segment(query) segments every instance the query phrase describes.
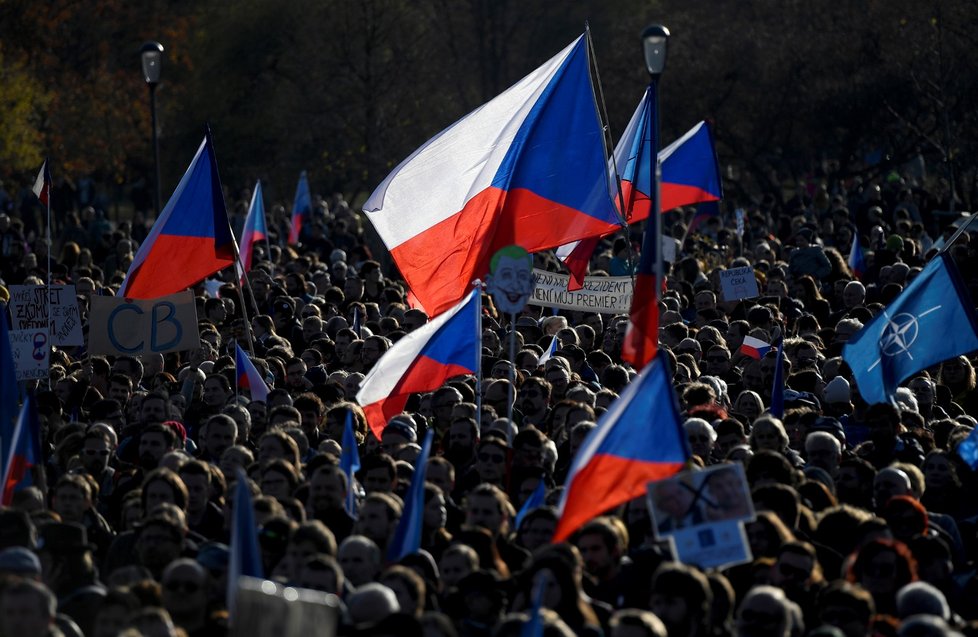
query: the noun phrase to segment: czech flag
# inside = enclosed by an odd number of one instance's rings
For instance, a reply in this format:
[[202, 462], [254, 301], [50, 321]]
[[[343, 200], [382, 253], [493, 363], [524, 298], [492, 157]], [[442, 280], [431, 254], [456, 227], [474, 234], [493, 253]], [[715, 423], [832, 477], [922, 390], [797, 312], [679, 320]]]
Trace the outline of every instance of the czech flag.
[[46, 206], [49, 204], [50, 198], [51, 178], [47, 159], [46, 158], [41, 167], [33, 185], [32, 190], [42, 204]]
[[[681, 137], [658, 153], [662, 174], [660, 186], [660, 212], [665, 212], [678, 207], [722, 199], [722, 185], [719, 166], [710, 129], [702, 120]], [[615, 164], [620, 172], [622, 193], [625, 207], [623, 213], [630, 224], [646, 219], [650, 215], [652, 186], [651, 165], [651, 98], [647, 89], [615, 149]], [[562, 247], [556, 253], [571, 273], [569, 290], [580, 289], [592, 254], [601, 238], [596, 236]]]
[[305, 219], [311, 215], [312, 205], [311, 194], [306, 171], [302, 171], [299, 178], [293, 204], [290, 233], [288, 240], [289, 244], [297, 244], [303, 225]]
[[363, 209], [385, 243], [407, 283], [427, 312], [433, 316], [445, 311], [463, 297], [471, 281], [488, 273], [490, 257], [502, 247], [514, 244], [533, 252], [549, 249], [580, 238], [613, 232], [621, 223], [611, 198], [602, 127], [596, 108], [590, 79], [586, 36], [582, 36], [508, 90], [432, 138], [399, 165], [371, 195]]
[[667, 357], [657, 355], [653, 360], [610, 406], [578, 451], [571, 466], [559, 507], [560, 516], [552, 542], [557, 543], [563, 541], [588, 520], [616, 506], [645, 494], [647, 482], [663, 479], [678, 473], [691, 455], [682, 427]]
[[230, 226], [209, 128], [194, 158], [149, 234], [136, 254], [117, 296], [140, 299], [161, 297], [184, 290], [214, 273], [234, 264], [234, 239]]
[[266, 402], [269, 389], [258, 370], [245, 352], [241, 348], [236, 342], [235, 347], [236, 352], [235, 356], [237, 385], [238, 388], [249, 390], [253, 401]]
[[411, 393], [431, 391], [440, 387], [448, 379], [456, 376], [475, 373], [478, 368], [480, 353], [479, 313], [481, 306], [478, 289], [474, 289], [457, 305], [397, 341], [377, 362], [363, 381], [356, 397], [358, 402], [364, 409], [370, 428], [379, 440], [389, 419], [402, 411]]
[[693, 233], [703, 224], [712, 218], [718, 218], [720, 215], [720, 208], [717, 201], [703, 203], [698, 205], [695, 213], [688, 226], [687, 233]]
[[261, 183], [257, 181], [243, 228], [239, 256], [239, 264], [242, 276], [251, 270], [253, 262], [254, 244], [263, 241], [268, 242], [268, 234]]
[[13, 435], [13, 439], [4, 469], [3, 476], [3, 490], [0, 505], [10, 506], [15, 492], [32, 485], [31, 468], [41, 464], [40, 426], [34, 397], [28, 395], [21, 410]]
[[410, 486], [404, 498], [403, 512], [399, 520], [389, 546], [387, 555], [389, 563], [396, 563], [408, 555], [418, 552], [421, 546], [424, 514], [425, 510], [424, 489], [428, 461], [434, 436], [434, 429], [430, 428], [427, 433], [423, 442], [421, 451], [415, 463], [414, 472]]
[[772, 349], [772, 345], [754, 337], [750, 336], [745, 336], [739, 351], [749, 357], [759, 361], [762, 358]]
[[854, 234], [848, 260], [848, 264], [854, 276], [860, 280], [865, 273], [867, 265], [865, 256], [859, 241], [858, 236]]

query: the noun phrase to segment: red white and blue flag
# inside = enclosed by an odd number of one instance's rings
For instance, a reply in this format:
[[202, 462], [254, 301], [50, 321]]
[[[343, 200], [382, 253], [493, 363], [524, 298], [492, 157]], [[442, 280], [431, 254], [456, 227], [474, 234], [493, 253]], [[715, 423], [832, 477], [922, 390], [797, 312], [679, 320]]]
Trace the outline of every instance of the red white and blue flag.
[[245, 389], [249, 390], [252, 401], [266, 402], [269, 391], [268, 387], [257, 368], [240, 346], [236, 342], [235, 347], [235, 356], [237, 387], [240, 389]]
[[543, 352], [538, 361], [538, 365], [542, 366], [554, 356], [558, 350], [559, 342], [556, 336], [553, 336], [546, 350]]
[[586, 36], [581, 36], [565, 49], [503, 93], [438, 134], [409, 156], [380, 184], [364, 205], [364, 210], [391, 253], [399, 269], [423, 307], [432, 317], [445, 311], [463, 297], [471, 281], [488, 273], [490, 257], [502, 247], [514, 244], [532, 252], [549, 249], [580, 238], [608, 233], [619, 228], [619, 217], [611, 198], [602, 127], [595, 105], [589, 71]]
[[754, 337], [750, 336], [745, 336], [739, 351], [749, 357], [758, 360], [764, 357], [773, 347], [772, 345]]
[[861, 247], [858, 236], [854, 234], [848, 260], [849, 267], [855, 277], [860, 280], [865, 273], [867, 265], [865, 256]]
[[143, 299], [164, 296], [187, 289], [210, 275], [234, 264], [234, 239], [230, 226], [209, 129], [190, 165], [136, 255], [116, 296]]
[[49, 204], [50, 198], [51, 179], [48, 160], [46, 158], [41, 167], [33, 185], [32, 190], [42, 204], [46, 206]]
[[306, 171], [302, 171], [299, 178], [293, 204], [290, 233], [288, 240], [289, 244], [297, 244], [299, 240], [300, 234], [305, 220], [311, 215], [312, 207], [311, 191], [309, 185]]
[[239, 256], [239, 265], [242, 276], [251, 270], [253, 264], [254, 246], [257, 242], [268, 242], [268, 234], [261, 183], [257, 181], [242, 232]]
[[0, 506], [11, 506], [14, 493], [33, 484], [31, 468], [41, 465], [40, 425], [34, 397], [28, 394], [13, 432], [13, 438], [3, 472], [3, 490], [0, 499]]
[[[658, 154], [662, 172], [660, 212], [664, 213], [677, 207], [722, 199], [722, 185], [719, 167], [709, 126], [701, 121]], [[651, 119], [651, 100], [647, 89], [615, 149], [615, 163], [620, 171], [624, 214], [630, 224], [646, 219], [650, 215], [652, 186], [651, 167], [652, 147], [650, 141]], [[557, 256], [570, 271], [571, 279], [568, 290], [580, 289], [591, 256], [601, 237], [595, 236], [562, 246], [557, 250]]]
[[588, 520], [614, 507], [645, 494], [647, 482], [666, 478], [679, 472], [690, 457], [688, 445], [682, 428], [678, 404], [672, 384], [672, 376], [666, 357], [659, 355], [627, 386], [618, 399], [613, 402], [581, 446], [571, 466], [559, 508], [560, 516], [553, 539], [554, 543], [563, 541]]
[[403, 410], [410, 394], [437, 389], [449, 379], [456, 376], [475, 373], [478, 368], [480, 353], [479, 314], [481, 306], [477, 289], [472, 291], [457, 305], [397, 341], [377, 362], [362, 382], [356, 398], [364, 410], [370, 428], [379, 440], [389, 419]]

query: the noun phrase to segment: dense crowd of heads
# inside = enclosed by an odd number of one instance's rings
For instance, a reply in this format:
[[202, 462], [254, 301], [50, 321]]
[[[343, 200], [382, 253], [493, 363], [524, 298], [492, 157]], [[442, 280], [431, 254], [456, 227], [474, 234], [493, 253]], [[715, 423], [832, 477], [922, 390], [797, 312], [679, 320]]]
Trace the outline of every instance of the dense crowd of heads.
[[[251, 491], [265, 575], [281, 583], [333, 593], [340, 599], [339, 632], [352, 635], [515, 636], [540, 623], [542, 634], [678, 637], [929, 636], [976, 633], [978, 509], [976, 473], [955, 453], [978, 419], [975, 360], [961, 355], [907, 379], [893, 404], [867, 404], [841, 355], [843, 345], [902, 291], [953, 232], [939, 200], [908, 174], [877, 183], [814, 181], [784, 202], [768, 196], [746, 206], [742, 235], [732, 214], [695, 222], [693, 209], [669, 212], [665, 224], [678, 249], [659, 308], [661, 355], [668, 357], [692, 459], [687, 472], [730, 462], [743, 464], [756, 517], [745, 525], [751, 560], [717, 570], [678, 562], [643, 497], [587, 522], [567, 543], [551, 544], [562, 490], [576, 452], [637, 372], [620, 359], [628, 316], [527, 307], [512, 323], [483, 298], [482, 379], [464, 375], [410, 401], [377, 438], [355, 398], [359, 385], [393, 344], [429, 321], [423, 309], [412, 308], [396, 270], [343, 198], [318, 199], [297, 246], [282, 246], [289, 220], [281, 206], [270, 211], [271, 241], [257, 244], [256, 264], [241, 292], [227, 278], [195, 288], [201, 345], [197, 351], [138, 356], [91, 356], [81, 347], [52, 350], [49, 379], [34, 386], [42, 423], [44, 479], [16, 493], [12, 506], [0, 511], [0, 635], [221, 635], [225, 631], [232, 488], [243, 474]], [[73, 283], [86, 333], [91, 297], [115, 292], [150, 226], [141, 219], [111, 222], [101, 210], [68, 206], [58, 218], [50, 270], [35, 208], [17, 201], [0, 219], [0, 274], [3, 284]], [[386, 557], [427, 431], [435, 432], [424, 492], [422, 550], [392, 564]], [[592, 276], [632, 272], [639, 238], [635, 233], [604, 240], [590, 262]], [[748, 336], [766, 343], [784, 341], [784, 418], [770, 415], [776, 353], [753, 357], [741, 347]], [[233, 344], [247, 348], [272, 389], [264, 402], [237, 388]], [[752, 265], [761, 296], [725, 301], [719, 275], [725, 268]], [[949, 250], [972, 294], [978, 283], [978, 242], [966, 231]], [[351, 413], [362, 464], [353, 483], [340, 468], [344, 427]], [[852, 240], [862, 241], [869, 262], [858, 280], [846, 264]], [[685, 524], [682, 495], [662, 487], [657, 507], [678, 506], [672, 524]], [[547, 494], [543, 506], [521, 510], [541, 482]], [[559, 351], [542, 366], [539, 358], [555, 336]], [[558, 270], [553, 255], [540, 254], [536, 267]], [[237, 204], [231, 222], [239, 230], [246, 204]], [[346, 509], [352, 491], [356, 515]]]

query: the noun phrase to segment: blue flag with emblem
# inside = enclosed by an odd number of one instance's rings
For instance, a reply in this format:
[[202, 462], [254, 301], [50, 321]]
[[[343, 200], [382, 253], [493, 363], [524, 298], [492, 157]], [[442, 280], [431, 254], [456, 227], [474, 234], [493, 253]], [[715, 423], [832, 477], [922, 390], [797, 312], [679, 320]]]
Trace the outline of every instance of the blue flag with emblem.
[[934, 258], [891, 304], [853, 336], [843, 349], [843, 358], [851, 369], [861, 395], [868, 404], [890, 401], [901, 382], [917, 372], [949, 359], [978, 349], [978, 323], [973, 305], [952, 260], [943, 252]]

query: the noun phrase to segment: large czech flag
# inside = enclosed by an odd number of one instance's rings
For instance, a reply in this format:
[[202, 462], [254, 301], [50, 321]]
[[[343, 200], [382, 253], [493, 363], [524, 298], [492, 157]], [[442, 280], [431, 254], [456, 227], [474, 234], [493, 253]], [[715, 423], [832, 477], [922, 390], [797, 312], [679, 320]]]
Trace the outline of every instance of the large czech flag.
[[149, 234], [136, 254], [117, 296], [143, 299], [164, 296], [184, 290], [214, 273], [234, 264], [234, 240], [230, 226], [209, 128], [194, 158]]
[[417, 299], [431, 316], [440, 314], [459, 301], [473, 280], [487, 273], [491, 256], [500, 248], [514, 243], [531, 252], [552, 248], [580, 238], [608, 233], [619, 227], [619, 217], [611, 199], [602, 127], [597, 113], [590, 79], [586, 36], [581, 37], [508, 90], [432, 138], [399, 165], [371, 195], [363, 209], [378, 232]]
[[645, 494], [647, 482], [666, 478], [682, 470], [690, 455], [679, 414], [679, 408], [672, 384], [672, 376], [666, 356], [658, 355], [625, 389], [617, 400], [613, 402], [578, 451], [572, 463], [559, 507], [560, 515], [553, 542], [562, 542], [588, 520], [616, 506]]
[[242, 231], [239, 256], [239, 264], [242, 276], [251, 270], [253, 263], [254, 245], [259, 242], [268, 242], [268, 234], [261, 183], [259, 180], [256, 185]]
[[[702, 120], [678, 139], [658, 153], [662, 171], [660, 212], [665, 212], [678, 207], [722, 199], [722, 184], [712, 136], [707, 123]], [[651, 99], [647, 89], [615, 149], [615, 163], [620, 172], [624, 215], [630, 224], [646, 219], [650, 215], [652, 186], [651, 175]], [[557, 255], [571, 273], [570, 290], [580, 289], [591, 256], [601, 237], [592, 237], [559, 247]]]
[[456, 376], [475, 373], [478, 368], [480, 353], [479, 313], [481, 306], [478, 289], [474, 289], [458, 304], [399, 340], [380, 358], [363, 381], [356, 397], [358, 402], [364, 409], [370, 428], [379, 439], [389, 419], [402, 411], [411, 393], [431, 391], [440, 387], [449, 379]]

